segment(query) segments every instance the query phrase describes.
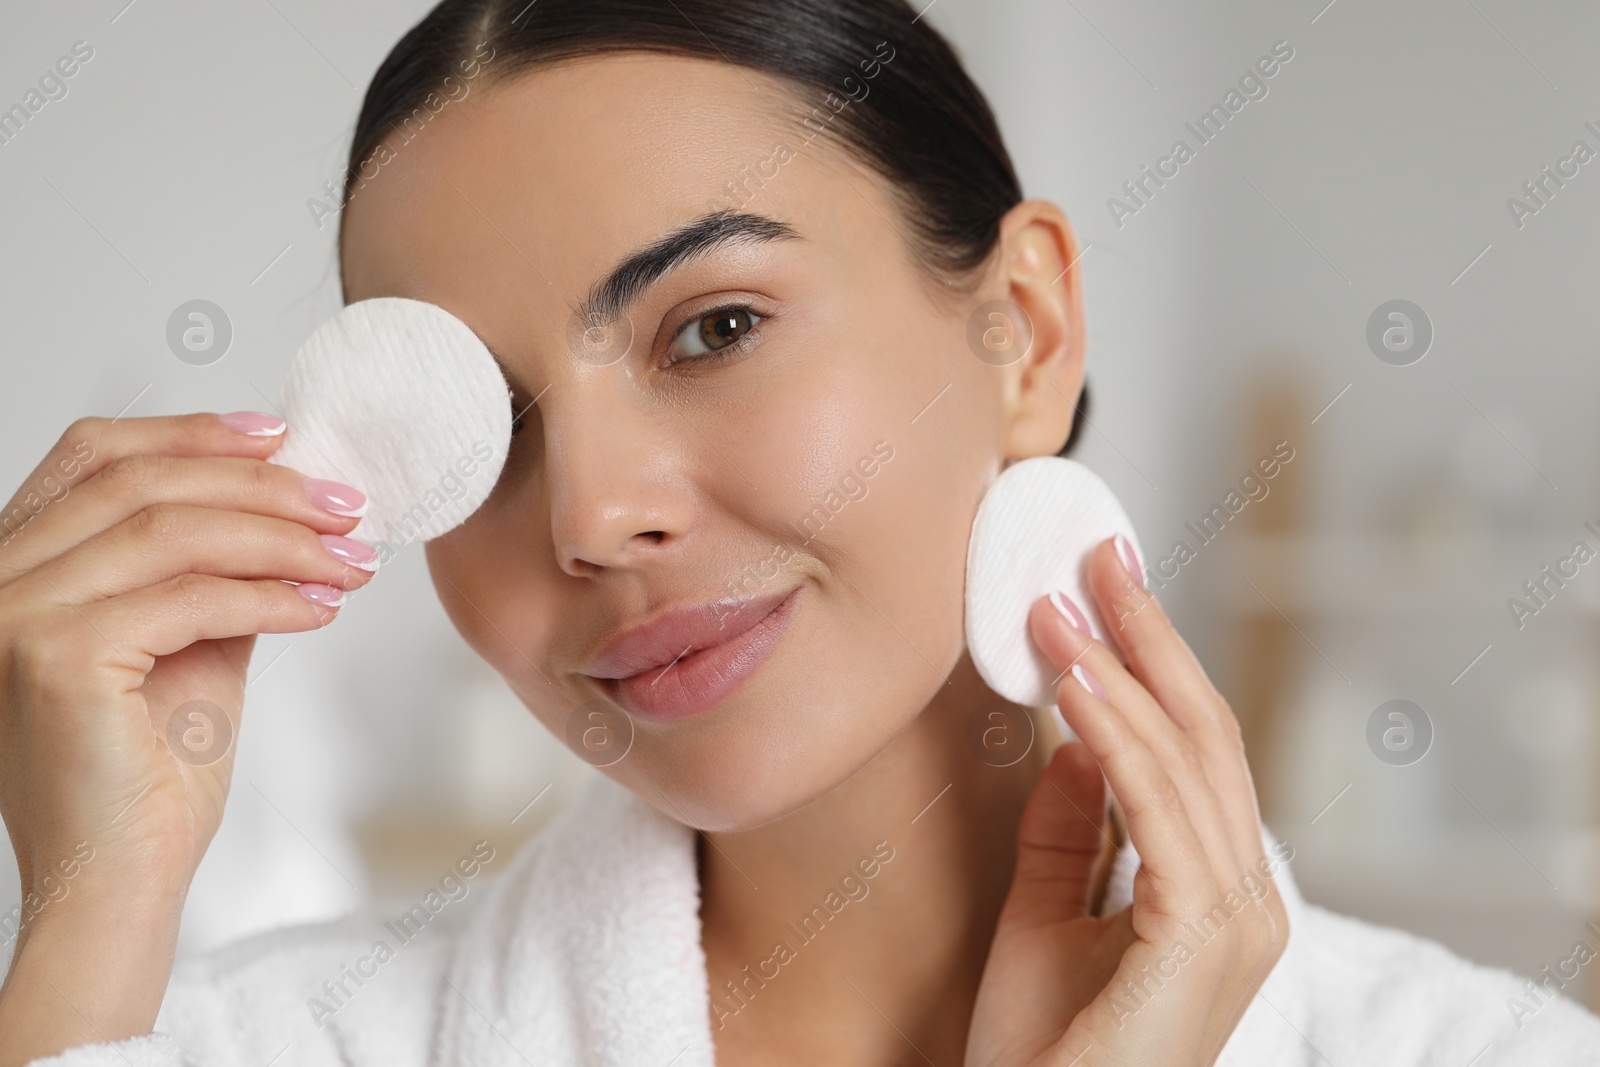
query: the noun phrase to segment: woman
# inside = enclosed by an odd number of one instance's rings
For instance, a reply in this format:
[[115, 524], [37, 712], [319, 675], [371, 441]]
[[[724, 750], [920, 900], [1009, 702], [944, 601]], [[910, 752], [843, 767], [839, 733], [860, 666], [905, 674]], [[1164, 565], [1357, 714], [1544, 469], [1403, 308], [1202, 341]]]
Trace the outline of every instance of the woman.
[[[1094, 606], [1050, 598], [1033, 605], [1031, 635], [1061, 672], [1057, 701], [1079, 740], [1061, 746], [1047, 717], [1021, 760], [994, 759], [982, 739], [991, 721], [1022, 724], [979, 680], [961, 640], [966, 536], [981, 493], [1006, 463], [1070, 446], [1083, 379], [1085, 339], [1076, 240], [1056, 206], [1023, 198], [989, 110], [947, 46], [903, 0], [518, 0], [447, 0], [397, 45], [369, 88], [353, 143], [339, 243], [347, 301], [394, 294], [428, 300], [463, 317], [503, 362], [518, 420], [502, 479], [477, 515], [426, 549], [437, 590], [457, 628], [549, 729], [603, 765], [603, 775], [492, 879], [469, 888], [497, 859], [480, 848], [399, 920], [361, 917], [261, 936], [172, 971], [182, 897], [220, 818], [231, 762], [189, 766], [162, 739], [187, 701], [210, 700], [237, 724], [252, 635], [318, 628], [370, 577], [377, 553], [347, 538], [364, 503], [359, 488], [311, 481], [268, 463], [284, 424], [255, 413], [77, 422], [41, 466], [73, 487], [18, 532], [0, 556], [1, 804], [29, 888], [76, 856], [71, 890], [31, 915], [0, 998], [0, 1064], [913, 1064], [1600, 1063], [1600, 1022], [1554, 992], [1302, 903], [1284, 864], [1294, 850], [1263, 830], [1233, 715], [1145, 589], [1131, 547], [1104, 543], [1090, 560]], [[1001, 300], [1028, 334], [1024, 355], [1002, 367], [968, 339]], [[1115, 651], [1086, 636], [1082, 615], [1114, 620]], [[1109, 786], [1137, 856], [1104, 816]], [[1536, 996], [1533, 1018], [1507, 1018], [1507, 998]]]

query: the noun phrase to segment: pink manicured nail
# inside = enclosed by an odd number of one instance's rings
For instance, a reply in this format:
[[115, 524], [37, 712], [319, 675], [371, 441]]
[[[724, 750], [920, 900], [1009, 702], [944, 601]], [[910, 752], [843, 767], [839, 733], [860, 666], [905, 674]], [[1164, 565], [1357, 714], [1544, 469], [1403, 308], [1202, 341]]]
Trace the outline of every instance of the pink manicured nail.
[[306, 582], [299, 584], [297, 588], [300, 594], [306, 599], [314, 604], [331, 607], [337, 607], [343, 604], [346, 598], [346, 592], [327, 584]]
[[1062, 592], [1057, 591], [1049, 594], [1049, 600], [1066, 620], [1078, 630], [1087, 636], [1092, 636], [1087, 619], [1071, 598]]
[[287, 424], [282, 418], [267, 413], [244, 411], [217, 415], [218, 419], [229, 429], [234, 432], [250, 436], [265, 437], [277, 436], [283, 433]]
[[1093, 674], [1080, 664], [1076, 664], [1070, 669], [1073, 675], [1086, 690], [1096, 697], [1102, 700], [1106, 700], [1106, 694], [1103, 688]]
[[330, 554], [351, 566], [371, 572], [376, 572], [379, 565], [379, 555], [376, 549], [359, 541], [341, 536], [324, 534], [319, 537], [324, 546]]
[[1115, 544], [1120, 558], [1129, 574], [1138, 584], [1141, 589], [1147, 589], [1142, 566], [1132, 544], [1122, 535], [1118, 533], [1115, 537]]
[[313, 478], [304, 480], [307, 493], [314, 504], [334, 514], [346, 517], [360, 517], [366, 513], [368, 506], [367, 498], [363, 493], [350, 486], [331, 480]]

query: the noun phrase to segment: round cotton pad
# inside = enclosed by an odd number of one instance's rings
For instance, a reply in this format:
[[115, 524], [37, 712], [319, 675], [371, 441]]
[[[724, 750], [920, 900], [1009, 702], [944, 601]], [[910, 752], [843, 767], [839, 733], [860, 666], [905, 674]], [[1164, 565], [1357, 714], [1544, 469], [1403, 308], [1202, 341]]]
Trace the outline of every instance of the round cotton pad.
[[1095, 637], [1106, 642], [1106, 630], [1082, 582], [1087, 555], [1102, 539], [1121, 533], [1140, 551], [1129, 519], [1109, 488], [1092, 470], [1075, 461], [1054, 457], [1040, 457], [1017, 462], [1003, 471], [983, 497], [975, 517], [968, 549], [965, 600], [965, 627], [969, 651], [980, 674], [993, 691], [1013, 703], [1035, 707], [1054, 707], [1057, 671], [1036, 647], [1028, 633], [1027, 618], [1034, 600], [1056, 590], [1068, 594], [1084, 612]]
[[436, 538], [464, 522], [485, 500], [499, 477], [509, 447], [512, 419], [508, 387], [493, 355], [467, 325], [440, 307], [410, 298], [375, 298], [350, 304], [315, 330], [291, 361], [278, 404], [288, 426], [284, 443], [270, 460], [308, 475], [350, 484], [367, 495], [368, 508], [351, 537], [397, 545]]

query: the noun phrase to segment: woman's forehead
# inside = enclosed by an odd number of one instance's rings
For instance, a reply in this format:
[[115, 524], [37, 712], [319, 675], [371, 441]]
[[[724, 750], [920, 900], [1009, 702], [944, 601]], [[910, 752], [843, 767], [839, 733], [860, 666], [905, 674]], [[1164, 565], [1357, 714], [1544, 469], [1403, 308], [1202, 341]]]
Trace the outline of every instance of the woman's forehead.
[[375, 295], [425, 296], [426, 275], [457, 277], [509, 270], [523, 292], [531, 279], [554, 289], [573, 307], [626, 256], [716, 211], [756, 214], [785, 223], [809, 239], [838, 240], [853, 230], [841, 218], [888, 209], [863, 171], [839, 165], [844, 154], [826, 137], [806, 141], [796, 100], [778, 79], [724, 63], [672, 56], [625, 53], [559, 63], [481, 87], [445, 106], [408, 140], [398, 131], [389, 136], [362, 175], [346, 210], [343, 260], [349, 300]]

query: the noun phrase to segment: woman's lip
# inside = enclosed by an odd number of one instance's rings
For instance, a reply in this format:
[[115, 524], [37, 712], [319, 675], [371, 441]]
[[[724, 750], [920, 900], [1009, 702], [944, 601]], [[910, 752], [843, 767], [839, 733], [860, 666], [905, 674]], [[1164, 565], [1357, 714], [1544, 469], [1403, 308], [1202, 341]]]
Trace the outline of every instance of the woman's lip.
[[[798, 587], [785, 594], [777, 594], [777, 601], [762, 616], [740, 628], [733, 636], [716, 644], [693, 649], [662, 666], [658, 666], [621, 678], [604, 679], [601, 683], [611, 697], [630, 714], [660, 722], [673, 722], [691, 717], [722, 703], [765, 663], [777, 645], [797, 609]], [[750, 604], [770, 603], [774, 598], [765, 596]]]
[[660, 669], [686, 656], [736, 638], [766, 617], [789, 595], [789, 590], [758, 597], [734, 598], [678, 606], [662, 612], [644, 624], [635, 627], [611, 640], [581, 672], [600, 679], [619, 680]]

